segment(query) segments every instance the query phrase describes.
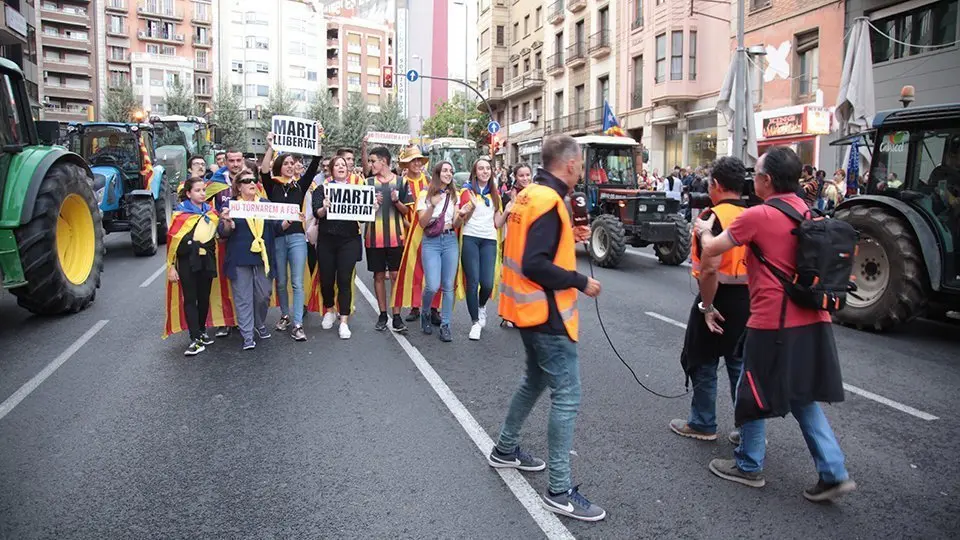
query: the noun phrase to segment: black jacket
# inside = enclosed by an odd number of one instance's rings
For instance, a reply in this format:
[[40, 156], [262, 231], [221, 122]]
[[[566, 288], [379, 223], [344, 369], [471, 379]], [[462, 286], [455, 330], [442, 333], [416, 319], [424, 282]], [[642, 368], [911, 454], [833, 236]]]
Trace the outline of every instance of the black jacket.
[[[305, 196], [311, 184], [319, 166], [320, 158], [315, 156], [305, 172], [296, 183], [292, 183], [285, 186], [274, 181], [271, 174], [261, 172], [261, 181], [268, 199], [272, 202], [280, 203], [295, 204], [299, 207], [302, 206]], [[279, 227], [275, 235], [280, 236], [298, 233], [304, 234], [303, 224], [298, 221], [290, 224], [286, 231]]]

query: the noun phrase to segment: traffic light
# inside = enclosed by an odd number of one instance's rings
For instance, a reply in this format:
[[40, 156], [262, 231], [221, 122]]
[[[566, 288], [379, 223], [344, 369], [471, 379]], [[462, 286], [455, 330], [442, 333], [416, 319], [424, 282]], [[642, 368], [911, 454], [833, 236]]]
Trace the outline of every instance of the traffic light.
[[393, 65], [384, 65], [382, 67], [381, 80], [383, 88], [393, 88]]

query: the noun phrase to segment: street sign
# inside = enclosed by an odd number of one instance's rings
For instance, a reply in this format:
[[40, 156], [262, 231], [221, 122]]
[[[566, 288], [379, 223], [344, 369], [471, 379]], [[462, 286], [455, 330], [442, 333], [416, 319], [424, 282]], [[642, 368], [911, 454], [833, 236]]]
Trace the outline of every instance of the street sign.
[[418, 71], [410, 69], [412, 70], [407, 71], [406, 76], [407, 80], [411, 82], [415, 82], [419, 77]]
[[501, 127], [501, 125], [496, 121], [491, 121], [488, 125], [488, 132], [492, 135], [494, 135], [500, 131]]

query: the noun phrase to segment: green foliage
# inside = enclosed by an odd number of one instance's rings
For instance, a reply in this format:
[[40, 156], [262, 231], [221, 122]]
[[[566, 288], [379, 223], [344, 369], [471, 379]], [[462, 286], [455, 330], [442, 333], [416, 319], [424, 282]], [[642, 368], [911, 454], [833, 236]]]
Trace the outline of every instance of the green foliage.
[[404, 115], [398, 102], [391, 96], [386, 104], [382, 106], [379, 112], [374, 114], [373, 119], [374, 130], [379, 131], [395, 133], [409, 133], [408, 120]]
[[[463, 93], [457, 93], [453, 98], [441, 104], [437, 107], [436, 113], [425, 121], [422, 128], [423, 134], [432, 138], [443, 137], [462, 137], [464, 120], [464, 102], [466, 98]], [[490, 118], [488, 114], [479, 110], [474, 100], [467, 100], [467, 106], [468, 138], [475, 141], [479, 145], [487, 144], [489, 140], [487, 128]]]
[[285, 87], [282, 81], [278, 81], [275, 86], [271, 89], [267, 106], [262, 109], [258, 126], [259, 129], [264, 135], [272, 130], [271, 120], [272, 116], [279, 115], [296, 115], [296, 103], [293, 95]]
[[322, 144], [324, 155], [331, 155], [338, 148], [343, 145], [343, 131], [338, 104], [333, 101], [326, 92], [321, 92], [320, 98], [312, 104], [307, 113], [309, 118], [320, 122], [324, 129], [325, 136]]
[[216, 125], [216, 129], [219, 136], [219, 143], [226, 148], [233, 148], [246, 149], [246, 140], [244, 122], [244, 113], [242, 107], [242, 98], [239, 94], [233, 93], [228, 84], [222, 84], [218, 90], [212, 106], [213, 110], [212, 123]]
[[199, 106], [195, 96], [191, 88], [185, 85], [177, 78], [173, 83], [167, 87], [165, 99], [166, 109], [166, 114], [171, 115], [181, 115], [186, 116], [197, 115], [199, 110]]
[[351, 93], [347, 105], [341, 117], [342, 132], [341, 145], [359, 149], [362, 144], [363, 139], [370, 130], [373, 123], [373, 116], [368, 110], [366, 101], [362, 95], [358, 93]]
[[133, 113], [141, 108], [142, 103], [135, 95], [132, 85], [128, 82], [126, 82], [117, 87], [107, 89], [106, 104], [103, 113], [103, 120], [109, 122], [131, 122]]

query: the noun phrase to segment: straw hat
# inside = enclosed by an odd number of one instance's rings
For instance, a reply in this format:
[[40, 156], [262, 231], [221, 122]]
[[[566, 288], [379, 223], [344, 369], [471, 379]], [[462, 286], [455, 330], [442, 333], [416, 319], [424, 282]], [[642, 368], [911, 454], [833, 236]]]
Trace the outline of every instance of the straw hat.
[[402, 150], [399, 156], [399, 161], [401, 164], [405, 164], [415, 160], [420, 160], [427, 161], [427, 157], [423, 156], [419, 148], [415, 144], [407, 147]]

